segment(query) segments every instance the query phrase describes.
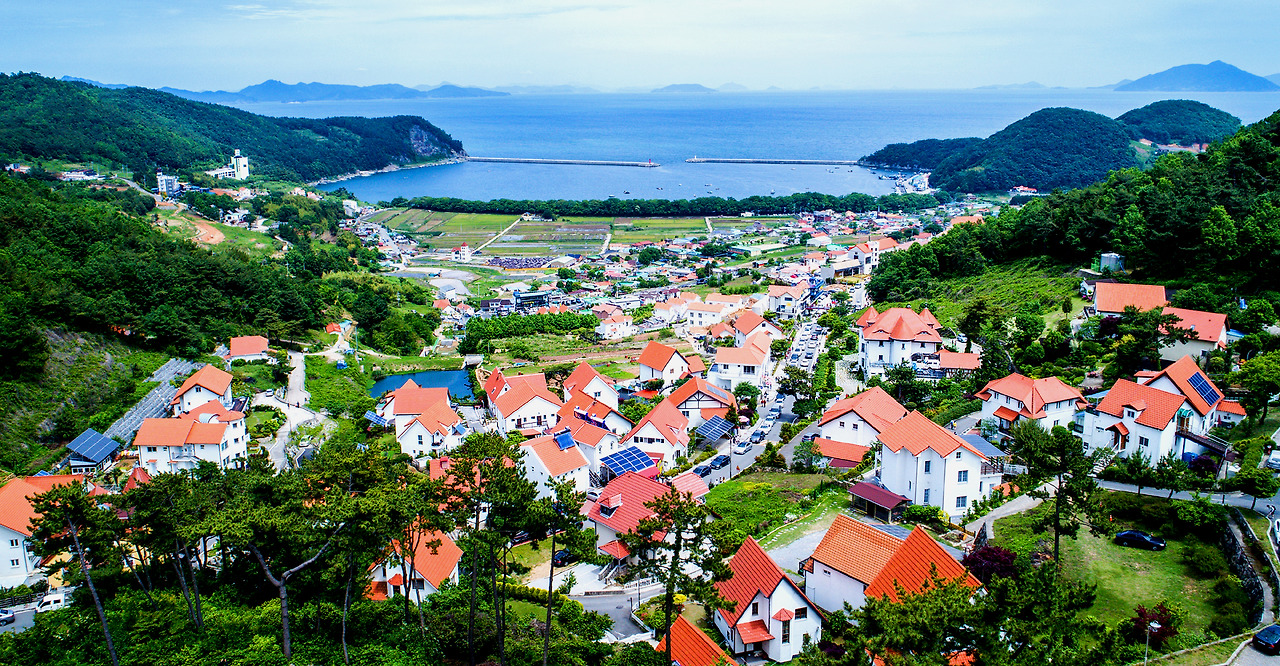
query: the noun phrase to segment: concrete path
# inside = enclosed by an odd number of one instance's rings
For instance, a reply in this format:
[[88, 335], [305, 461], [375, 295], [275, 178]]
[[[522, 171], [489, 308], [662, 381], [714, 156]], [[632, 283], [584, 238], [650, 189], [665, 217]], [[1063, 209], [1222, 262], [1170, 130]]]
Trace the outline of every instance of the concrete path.
[[292, 370], [289, 375], [287, 392], [284, 399], [287, 403], [298, 406], [306, 405], [309, 401], [310, 395], [305, 389], [305, 359], [303, 353], [289, 350], [288, 355]]
[[473, 253], [480, 251], [504, 236], [512, 230], [520, 221], [517, 217], [517, 220], [500, 232], [492, 237], [483, 244], [473, 250]]
[[[1028, 494], [1023, 494], [996, 508], [985, 515], [965, 525], [965, 530], [975, 534], [985, 522], [988, 526], [988, 533], [991, 538], [995, 536], [994, 524], [996, 520], [1027, 511], [1039, 505], [1044, 500], [1033, 497]], [[1053, 487], [1051, 483], [1047, 483], [1041, 488], [1047, 490]]]
[[1280, 657], [1267, 655], [1259, 651], [1246, 641], [1238, 649], [1232, 660], [1225, 663], [1231, 666], [1277, 666], [1280, 662]]

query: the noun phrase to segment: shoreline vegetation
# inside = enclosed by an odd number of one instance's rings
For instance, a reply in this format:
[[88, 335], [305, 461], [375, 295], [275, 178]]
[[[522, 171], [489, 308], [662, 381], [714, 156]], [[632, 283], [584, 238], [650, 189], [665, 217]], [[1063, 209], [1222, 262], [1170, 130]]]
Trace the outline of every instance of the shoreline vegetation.
[[464, 155], [429, 161], [401, 164], [394, 163], [375, 170], [364, 170], [351, 172], [306, 183], [307, 187], [317, 187], [323, 185], [338, 183], [356, 178], [411, 169], [455, 164], [459, 164], [468, 161]]

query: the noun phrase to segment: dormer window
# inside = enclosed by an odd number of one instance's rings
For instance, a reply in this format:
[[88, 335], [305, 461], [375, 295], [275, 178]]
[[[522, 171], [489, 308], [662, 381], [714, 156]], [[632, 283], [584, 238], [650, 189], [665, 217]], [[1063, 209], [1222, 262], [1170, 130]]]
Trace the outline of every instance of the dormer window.
[[1126, 417], [1130, 418], [1134, 418], [1136, 417], [1136, 413], [1133, 409], [1128, 409], [1125, 411]]

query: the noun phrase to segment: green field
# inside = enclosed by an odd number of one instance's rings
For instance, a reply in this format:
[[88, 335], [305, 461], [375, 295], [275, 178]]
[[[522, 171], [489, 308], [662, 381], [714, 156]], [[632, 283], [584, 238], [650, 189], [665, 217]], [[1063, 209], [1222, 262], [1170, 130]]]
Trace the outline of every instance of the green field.
[[707, 236], [706, 222], [701, 218], [619, 218], [614, 222], [612, 243], [632, 243], [646, 241], [655, 242], [684, 236]]
[[[939, 280], [929, 298], [916, 299], [907, 303], [917, 311], [926, 304], [944, 326], [953, 326], [970, 303], [984, 296], [995, 306], [1011, 314], [1016, 313], [1025, 306], [1042, 307], [1043, 315], [1051, 321], [1061, 317], [1060, 304], [1065, 297], [1078, 297], [1079, 278], [1071, 276], [1066, 266], [1029, 259], [1004, 265], [991, 267], [978, 276]], [[901, 303], [876, 304], [878, 309], [892, 307]], [[1077, 298], [1073, 303], [1076, 312], [1082, 304]]]
[[555, 221], [521, 221], [505, 235], [487, 247], [486, 254], [501, 256], [508, 255], [528, 255], [543, 256], [565, 254], [594, 254], [599, 252], [604, 238], [611, 232], [608, 222], [559, 220]]

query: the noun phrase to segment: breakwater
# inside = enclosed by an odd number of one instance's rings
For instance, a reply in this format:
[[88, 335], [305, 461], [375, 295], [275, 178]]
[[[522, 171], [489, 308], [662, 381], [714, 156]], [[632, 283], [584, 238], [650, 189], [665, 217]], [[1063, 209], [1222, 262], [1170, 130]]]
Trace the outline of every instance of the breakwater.
[[609, 166], [635, 167], [648, 168], [656, 168], [662, 165], [651, 161], [643, 162], [617, 161], [587, 160], [560, 159], [520, 158], [494, 157], [479, 157], [467, 156], [465, 161], [478, 162], [505, 163], [536, 164], [572, 165]]
[[736, 164], [781, 164], [863, 166], [859, 160], [822, 160], [800, 159], [767, 159], [745, 158], [703, 158], [695, 156], [684, 161], [688, 163], [713, 163]]

